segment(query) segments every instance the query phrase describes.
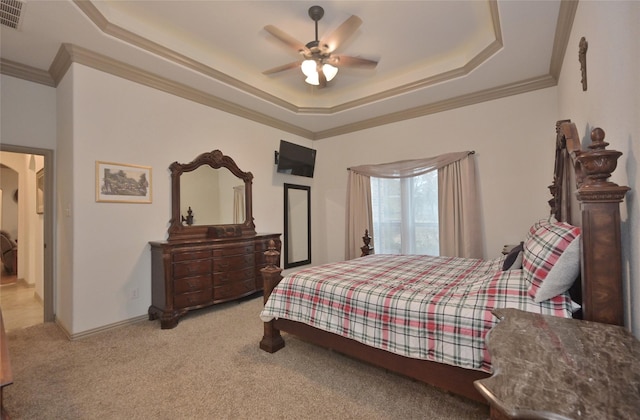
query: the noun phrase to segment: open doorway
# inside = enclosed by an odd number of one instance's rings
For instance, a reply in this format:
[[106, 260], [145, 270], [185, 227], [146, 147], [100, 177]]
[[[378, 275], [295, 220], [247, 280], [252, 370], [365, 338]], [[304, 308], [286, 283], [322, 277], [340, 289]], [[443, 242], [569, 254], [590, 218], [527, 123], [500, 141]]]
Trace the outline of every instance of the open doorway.
[[55, 320], [53, 304], [53, 212], [53, 150], [0, 144], [0, 163], [2, 194], [2, 212], [0, 219], [4, 248], [13, 248], [3, 257], [2, 274], [0, 289], [5, 329], [10, 330]]

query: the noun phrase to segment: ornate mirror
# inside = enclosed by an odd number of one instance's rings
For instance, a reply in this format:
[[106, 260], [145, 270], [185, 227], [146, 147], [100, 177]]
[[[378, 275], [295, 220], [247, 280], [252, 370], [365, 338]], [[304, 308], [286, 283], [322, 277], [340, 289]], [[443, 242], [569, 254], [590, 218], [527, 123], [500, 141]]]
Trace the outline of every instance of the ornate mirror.
[[175, 162], [170, 165], [172, 190], [172, 216], [169, 229], [169, 240], [235, 237], [255, 234], [255, 227], [252, 214], [252, 173], [240, 170], [232, 158], [223, 154], [219, 149], [199, 155], [190, 163], [182, 164]]

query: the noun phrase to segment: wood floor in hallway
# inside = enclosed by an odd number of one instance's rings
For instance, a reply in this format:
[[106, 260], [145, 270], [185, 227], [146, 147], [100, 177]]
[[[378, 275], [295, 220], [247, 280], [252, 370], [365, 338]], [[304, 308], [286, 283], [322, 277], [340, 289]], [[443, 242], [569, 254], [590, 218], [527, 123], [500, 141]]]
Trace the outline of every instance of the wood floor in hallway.
[[13, 282], [5, 282], [9, 284], [0, 284], [0, 306], [3, 315], [5, 331], [10, 331], [36, 325], [44, 322], [44, 310], [42, 301], [37, 296], [35, 292], [35, 287], [29, 287], [24, 281], [18, 280]]

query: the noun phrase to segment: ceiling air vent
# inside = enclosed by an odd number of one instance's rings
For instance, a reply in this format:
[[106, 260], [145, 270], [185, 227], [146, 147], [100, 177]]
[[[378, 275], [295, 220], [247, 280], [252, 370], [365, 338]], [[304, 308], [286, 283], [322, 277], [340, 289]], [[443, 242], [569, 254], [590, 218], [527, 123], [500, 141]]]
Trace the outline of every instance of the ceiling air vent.
[[12, 0], [0, 0], [0, 24], [15, 29], [19, 29], [21, 21], [21, 14], [23, 10], [24, 5], [24, 1]]

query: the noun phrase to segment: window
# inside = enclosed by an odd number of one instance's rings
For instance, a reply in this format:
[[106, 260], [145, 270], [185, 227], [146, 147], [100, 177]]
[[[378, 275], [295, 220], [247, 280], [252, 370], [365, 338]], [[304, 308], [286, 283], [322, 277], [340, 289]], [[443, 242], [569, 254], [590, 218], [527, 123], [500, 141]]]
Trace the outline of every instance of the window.
[[438, 196], [438, 171], [434, 170], [423, 175], [409, 178], [381, 178], [371, 177], [371, 194], [376, 253], [383, 254], [418, 254], [439, 255]]

